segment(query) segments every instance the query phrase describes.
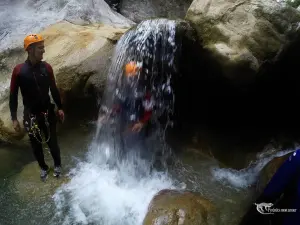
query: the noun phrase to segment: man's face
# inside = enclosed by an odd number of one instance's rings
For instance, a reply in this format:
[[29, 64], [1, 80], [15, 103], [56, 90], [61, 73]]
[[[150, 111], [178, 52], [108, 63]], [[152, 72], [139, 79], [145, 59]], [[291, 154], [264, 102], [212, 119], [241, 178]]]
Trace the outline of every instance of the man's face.
[[43, 59], [43, 55], [45, 52], [44, 45], [44, 41], [41, 42], [40, 42], [33, 44], [33, 45], [29, 50], [29, 54], [34, 57], [37, 61], [41, 61]]

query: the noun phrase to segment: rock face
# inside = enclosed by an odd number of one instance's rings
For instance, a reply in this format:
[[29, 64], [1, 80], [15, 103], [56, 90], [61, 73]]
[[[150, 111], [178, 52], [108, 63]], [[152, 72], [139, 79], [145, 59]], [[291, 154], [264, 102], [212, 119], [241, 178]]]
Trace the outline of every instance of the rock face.
[[[68, 105], [74, 98], [86, 96], [87, 92], [94, 94], [93, 90], [99, 92], [103, 91], [106, 79], [105, 71], [109, 64], [114, 45], [127, 28], [116, 28], [112, 26], [97, 24], [86, 26], [75, 25], [65, 21], [63, 21], [50, 26], [41, 32], [45, 40], [45, 49], [44, 60], [52, 65], [56, 79], [57, 85], [61, 93], [64, 105]], [[5, 77], [6, 84], [3, 88], [3, 95], [0, 103], [0, 140], [4, 140], [10, 142], [16, 140], [16, 136], [21, 140], [24, 136], [24, 132], [17, 134], [13, 131], [8, 104], [8, 88], [11, 75], [13, 68], [16, 64], [24, 62], [26, 55], [23, 50], [17, 49], [1, 54], [0, 62], [1, 62], [0, 68], [2, 73], [2, 77]], [[18, 119], [22, 122], [22, 114], [23, 108], [21, 98], [21, 93], [19, 96]]]
[[289, 41], [292, 40], [297, 31], [298, 24], [300, 21], [300, 13], [295, 9], [289, 6], [285, 6], [272, 0], [261, 1], [257, 0], [232, 0], [228, 1], [222, 0], [194, 0], [187, 12], [186, 19], [191, 22], [197, 31], [199, 38], [202, 42], [204, 47], [210, 51], [215, 59], [221, 66], [225, 76], [236, 84], [244, 84], [253, 81], [256, 73], [264, 61], [272, 59], [279, 53], [283, 45]]
[[51, 171], [45, 183], [41, 181], [39, 175], [39, 168], [36, 162], [31, 163], [26, 165], [21, 172], [13, 177], [14, 183], [13, 181], [14, 187], [20, 198], [30, 201], [34, 199], [45, 198], [50, 196], [54, 194], [56, 189], [60, 187], [63, 184], [69, 182], [70, 178], [66, 176], [63, 176], [58, 179], [52, 176], [53, 170], [52, 168]]
[[100, 91], [103, 88], [106, 77], [105, 72], [109, 64], [114, 45], [120, 37], [127, 29], [120, 29], [109, 26], [100, 25], [82, 26], [75, 25], [67, 22], [61, 22], [49, 27], [41, 33], [46, 39], [45, 43], [46, 47], [46, 53], [44, 59], [52, 65], [56, 76], [58, 88], [60, 89], [64, 96], [71, 93], [77, 96], [82, 96], [83, 92], [93, 85]]
[[213, 204], [196, 193], [190, 192], [184, 192], [172, 190], [162, 190], [153, 198], [149, 206], [147, 214], [143, 221], [143, 225], [209, 225], [213, 225], [218, 224], [218, 218], [216, 209]]
[[[144, 0], [140, 1], [132, 0], [122, 0], [119, 6], [121, 14], [125, 16], [131, 20], [137, 22], [151, 18], [160, 17], [164, 17], [169, 19], [173, 19], [184, 18], [185, 15], [189, 7], [193, 0], [167, 0], [169, 1], [161, 0]], [[112, 1], [117, 1], [115, 0], [109, 0]]]

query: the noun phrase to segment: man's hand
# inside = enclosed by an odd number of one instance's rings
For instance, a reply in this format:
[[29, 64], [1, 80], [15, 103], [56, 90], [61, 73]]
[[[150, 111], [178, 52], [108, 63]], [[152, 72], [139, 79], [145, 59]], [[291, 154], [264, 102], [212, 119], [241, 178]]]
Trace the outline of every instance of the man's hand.
[[141, 130], [144, 126], [144, 124], [142, 122], [138, 122], [134, 124], [132, 128], [132, 131], [135, 132], [140, 132]]
[[58, 114], [59, 118], [61, 121], [62, 122], [64, 122], [65, 117], [64, 112], [63, 110], [58, 110]]
[[16, 132], [20, 132], [21, 130], [21, 128], [18, 120], [16, 119], [17, 120], [13, 120], [13, 127]]

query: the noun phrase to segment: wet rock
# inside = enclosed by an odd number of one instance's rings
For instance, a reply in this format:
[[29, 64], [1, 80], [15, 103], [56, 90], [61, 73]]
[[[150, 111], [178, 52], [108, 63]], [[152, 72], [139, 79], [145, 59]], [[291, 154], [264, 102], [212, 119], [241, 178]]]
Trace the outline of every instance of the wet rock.
[[[198, 37], [196, 31], [191, 25], [191, 23], [185, 20], [179, 19], [178, 19], [174, 21], [176, 21], [176, 32], [177, 40], [188, 41], [193, 42], [194, 45], [198, 40], [197, 39]], [[177, 42], [177, 46], [179, 46], [183, 44], [179, 42]]]
[[10, 144], [6, 145], [1, 143], [0, 148], [0, 156], [1, 160], [0, 169], [0, 176], [1, 178], [8, 177], [12, 174], [14, 169], [21, 168], [23, 165], [23, 163], [27, 163], [31, 160], [30, 156], [33, 156], [26, 153], [24, 156], [24, 151], [26, 151], [25, 147], [14, 146], [14, 148], [11, 148]]
[[[63, 176], [58, 179], [53, 176], [53, 167], [51, 170], [46, 181], [46, 182], [41, 181], [40, 176], [40, 170], [36, 161], [26, 165], [19, 174], [18, 174], [13, 178], [13, 182], [15, 191], [18, 195], [18, 197], [26, 200], [30, 200], [42, 198], [49, 198], [54, 194], [56, 189], [60, 187], [62, 184], [66, 183], [70, 180], [67, 176]], [[51, 163], [49, 160], [48, 164], [51, 165]]]
[[288, 158], [293, 152], [282, 156], [273, 158], [269, 163], [267, 163], [260, 173], [257, 183], [256, 188], [257, 193], [259, 194], [263, 191], [266, 186], [278, 169]]
[[[8, 102], [9, 92], [10, 80], [13, 68], [18, 64], [26, 60], [26, 55], [22, 48], [14, 48], [16, 49], [7, 50], [0, 53], [0, 72], [1, 76], [0, 81], [1, 85], [0, 86], [0, 140], [8, 142], [12, 140], [19, 140], [23, 138], [26, 132], [16, 133], [14, 130], [12, 124], [11, 119]], [[18, 118], [22, 118], [23, 105], [19, 104]], [[22, 102], [22, 100], [19, 95], [19, 102]]]
[[293, 8], [272, 0], [260, 1], [254, 0], [246, 1], [236, 0], [228, 1], [206, 0], [194, 0], [187, 12], [186, 19], [191, 22], [197, 31], [199, 38], [203, 44], [204, 48], [208, 50], [216, 61], [221, 67], [225, 77], [229, 79], [236, 84], [248, 84], [253, 81], [259, 69], [265, 60], [272, 60], [280, 51], [284, 45], [293, 39], [298, 30], [298, 24], [300, 21], [300, 12]]
[[[21, 119], [23, 118], [23, 110], [24, 108], [22, 104], [19, 104], [17, 115], [18, 115], [19, 120], [21, 128], [21, 132], [17, 132], [13, 129], [13, 125], [11, 120], [11, 116], [9, 107], [9, 103], [7, 97], [3, 99], [6, 99], [0, 102], [0, 140], [6, 142], [23, 141], [27, 141], [28, 139], [27, 135], [26, 135], [24, 127]], [[19, 97], [19, 103], [23, 102], [22, 101], [20, 94]]]
[[186, 191], [166, 190], [162, 190], [156, 194], [150, 203], [146, 217], [144, 218], [143, 225], [191, 225], [195, 224], [200, 225], [213, 225], [218, 224], [218, 216], [217, 211], [214, 205], [208, 200], [203, 197], [197, 193]]

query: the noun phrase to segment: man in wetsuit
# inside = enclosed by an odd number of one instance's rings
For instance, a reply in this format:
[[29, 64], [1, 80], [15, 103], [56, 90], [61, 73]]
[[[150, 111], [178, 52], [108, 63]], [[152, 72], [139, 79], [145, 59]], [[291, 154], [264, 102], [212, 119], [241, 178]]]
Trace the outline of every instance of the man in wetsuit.
[[[149, 90], [147, 90], [147, 86], [141, 80], [138, 75], [139, 75], [142, 69], [141, 65], [135, 61], [131, 61], [125, 65], [123, 76], [121, 77], [121, 81], [115, 91], [114, 96], [114, 105], [112, 110], [109, 116], [114, 116], [118, 115], [120, 119], [121, 146], [123, 151], [127, 152], [131, 150], [139, 150], [143, 154], [148, 154], [146, 151], [144, 142], [147, 134], [147, 130], [152, 114], [155, 103], [153, 98]], [[106, 116], [100, 117], [100, 120], [107, 118], [107, 113]]]
[[[259, 198], [255, 202], [256, 204], [263, 203], [271, 203], [273, 204], [271, 208], [276, 209], [295, 209], [297, 212], [273, 212], [273, 214], [262, 214], [258, 212], [254, 203], [248, 212], [241, 221], [240, 225], [260, 224], [261, 225], [298, 225], [300, 222], [300, 148], [290, 155], [288, 159], [281, 165], [265, 188], [263, 192]], [[266, 213], [268, 212], [264, 209]]]
[[42, 60], [45, 52], [44, 47], [44, 40], [42, 36], [37, 34], [33, 34], [27, 36], [24, 40], [24, 48], [28, 53], [28, 57], [25, 62], [16, 66], [13, 70], [10, 86], [10, 96], [9, 103], [14, 130], [20, 133], [20, 125], [17, 118], [18, 96], [19, 87], [23, 98], [24, 111], [23, 114], [23, 121], [24, 127], [28, 133], [35, 158], [40, 166], [41, 170], [40, 176], [42, 180], [46, 179], [49, 171], [49, 166], [45, 163], [42, 145], [43, 142], [47, 142], [54, 161], [54, 176], [57, 177], [61, 175], [61, 164], [60, 149], [57, 141], [56, 130], [56, 125], [57, 119], [54, 111], [55, 105], [50, 102], [49, 89], [58, 109], [58, 114], [61, 121], [64, 121], [64, 113], [59, 92], [56, 85], [55, 79], [51, 65]]

